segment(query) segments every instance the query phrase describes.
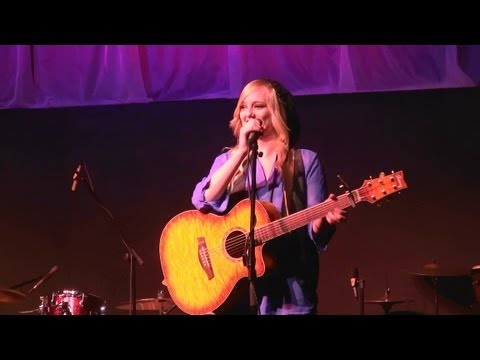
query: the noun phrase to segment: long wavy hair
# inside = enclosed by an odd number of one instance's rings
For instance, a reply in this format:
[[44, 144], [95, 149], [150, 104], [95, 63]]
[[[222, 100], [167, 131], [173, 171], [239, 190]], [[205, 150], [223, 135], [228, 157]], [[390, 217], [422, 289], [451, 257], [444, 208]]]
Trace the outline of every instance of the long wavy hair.
[[[267, 88], [267, 94], [266, 105], [271, 114], [271, 119], [272, 126], [276, 135], [276, 142], [275, 149], [277, 153], [277, 157], [275, 167], [281, 172], [289, 151], [297, 142], [299, 138], [300, 130], [299, 118], [294, 101], [293, 95], [281, 84], [275, 80], [265, 79], [258, 79], [250, 82], [245, 86], [240, 95], [231, 120], [229, 126], [232, 130], [233, 134], [237, 140], [237, 144], [232, 148], [235, 149], [238, 145], [238, 139], [242, 123], [240, 117], [240, 106], [243, 102], [245, 98], [260, 87]], [[233, 177], [229, 188], [233, 189], [236, 183], [243, 178], [245, 168], [246, 158], [242, 163]]]

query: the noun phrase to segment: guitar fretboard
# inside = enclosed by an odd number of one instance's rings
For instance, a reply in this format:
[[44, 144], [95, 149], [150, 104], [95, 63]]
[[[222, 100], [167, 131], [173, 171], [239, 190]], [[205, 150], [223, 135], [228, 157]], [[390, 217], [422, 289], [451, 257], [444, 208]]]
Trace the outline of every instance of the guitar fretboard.
[[256, 229], [255, 238], [258, 241], [262, 244], [270, 240], [278, 237], [309, 223], [315, 219], [323, 217], [330, 211], [332, 211], [337, 207], [344, 209], [355, 205], [359, 200], [358, 191], [354, 190], [349, 194], [344, 194], [337, 197], [337, 201], [327, 201], [306, 209], [297, 212], [264, 225]]

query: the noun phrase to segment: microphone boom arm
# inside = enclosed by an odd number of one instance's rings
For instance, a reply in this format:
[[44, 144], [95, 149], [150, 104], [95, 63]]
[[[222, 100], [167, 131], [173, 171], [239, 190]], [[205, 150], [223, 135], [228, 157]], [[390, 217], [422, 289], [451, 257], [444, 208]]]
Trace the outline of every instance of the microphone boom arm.
[[56, 265], [50, 269], [48, 273], [41, 277], [39, 281], [26, 293], [29, 294], [36, 290], [39, 286], [49, 279], [53, 274], [57, 272], [59, 267]]

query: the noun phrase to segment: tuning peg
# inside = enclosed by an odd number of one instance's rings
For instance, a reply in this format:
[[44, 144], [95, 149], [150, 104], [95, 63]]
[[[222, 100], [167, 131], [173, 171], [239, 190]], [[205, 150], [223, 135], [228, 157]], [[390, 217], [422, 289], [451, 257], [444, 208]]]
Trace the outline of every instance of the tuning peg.
[[385, 177], [385, 173], [384, 172], [380, 172], [379, 176], [378, 181], [380, 184], [383, 184], [383, 178]]

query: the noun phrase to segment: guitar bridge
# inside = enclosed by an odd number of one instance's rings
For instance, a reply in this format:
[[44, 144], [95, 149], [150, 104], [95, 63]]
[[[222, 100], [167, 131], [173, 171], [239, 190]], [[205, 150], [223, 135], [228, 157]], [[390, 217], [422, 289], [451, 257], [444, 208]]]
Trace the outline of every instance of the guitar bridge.
[[208, 251], [204, 237], [199, 237], [198, 239], [197, 237], [198, 243], [198, 258], [201, 265], [209, 280], [211, 280], [214, 276], [213, 270], [210, 259]]

